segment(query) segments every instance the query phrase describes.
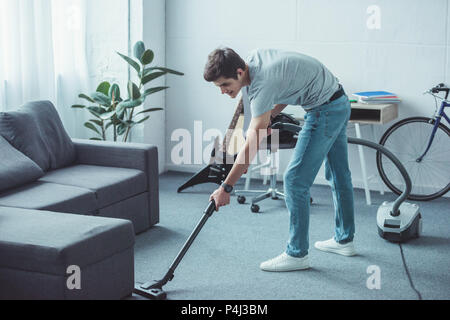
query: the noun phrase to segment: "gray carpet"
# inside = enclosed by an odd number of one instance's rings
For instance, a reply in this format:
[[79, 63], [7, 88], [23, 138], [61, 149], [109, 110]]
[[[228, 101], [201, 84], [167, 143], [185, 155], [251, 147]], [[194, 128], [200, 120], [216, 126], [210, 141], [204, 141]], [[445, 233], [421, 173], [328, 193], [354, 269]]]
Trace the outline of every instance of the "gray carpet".
[[[450, 198], [444, 198], [420, 203], [424, 229], [422, 237], [401, 245], [391, 243], [379, 237], [376, 225], [376, 215], [378, 207], [383, 201], [391, 201], [395, 199], [394, 195], [389, 193], [382, 196], [377, 192], [372, 192], [372, 205], [367, 207], [363, 190], [355, 190], [356, 224], [355, 245], [359, 255], [352, 257], [345, 257], [319, 251], [313, 248], [313, 242], [332, 238], [334, 228], [334, 215], [330, 188], [326, 186], [313, 186], [311, 193], [315, 203], [311, 208], [310, 231], [310, 270], [284, 273], [267, 273], [259, 269], [259, 263], [276, 256], [285, 250], [288, 233], [288, 214], [283, 201], [266, 200], [261, 203], [261, 214], [255, 214], [251, 212], [248, 204], [242, 205], [238, 204], [234, 195], [231, 200], [231, 204], [212, 216], [207, 223], [176, 271], [174, 280], [164, 287], [169, 299], [180, 300], [307, 300], [311, 299], [342, 300], [379, 300], [450, 299]], [[135, 250], [135, 278], [139, 283], [161, 278], [202, 216], [210, 195], [217, 187], [212, 184], [199, 185], [178, 195], [176, 189], [189, 178], [190, 174], [170, 172], [161, 176], [160, 185], [161, 220], [159, 225], [136, 237]], [[366, 284], [368, 277], [367, 268], [372, 265], [379, 266], [381, 273], [381, 289], [369, 290]], [[265, 187], [260, 183], [254, 182], [254, 186]], [[402, 258], [401, 249], [403, 250], [406, 269]]]

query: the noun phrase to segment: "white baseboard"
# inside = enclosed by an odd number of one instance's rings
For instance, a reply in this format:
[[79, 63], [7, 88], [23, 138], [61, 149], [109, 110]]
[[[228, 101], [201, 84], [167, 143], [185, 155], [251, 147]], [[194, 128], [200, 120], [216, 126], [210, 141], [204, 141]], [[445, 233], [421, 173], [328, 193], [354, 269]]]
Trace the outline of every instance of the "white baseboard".
[[[169, 171], [188, 173], [194, 174], [203, 169], [206, 166], [196, 165], [180, 165], [166, 164], [166, 172]], [[317, 176], [317, 177], [314, 183], [316, 185], [329, 185], [327, 180], [323, 177]], [[362, 180], [352, 180], [354, 188], [364, 189], [364, 184]], [[378, 187], [375, 183], [370, 190], [374, 191], [378, 191]], [[277, 180], [281, 182], [283, 179], [283, 175], [278, 175]], [[262, 179], [261, 175], [256, 175], [253, 179]], [[384, 192], [387, 192], [386, 187]], [[245, 179], [245, 175], [244, 177], [241, 179]]]
[[[206, 165], [180, 165], [166, 164], [165, 169], [166, 167], [166, 172], [169, 171], [179, 172], [190, 173], [194, 174], [203, 169]], [[316, 178], [314, 184], [317, 185], [324, 185], [329, 186], [328, 182], [324, 177], [319, 174]], [[364, 189], [364, 183], [362, 179], [354, 179], [352, 181], [354, 189]], [[375, 180], [370, 182], [370, 191], [380, 192], [378, 183]], [[384, 192], [391, 192], [383, 183], [382, 186]], [[282, 182], [283, 176], [278, 174], [277, 180]], [[445, 198], [450, 198], [450, 192], [443, 196]], [[260, 175], [258, 175], [253, 178], [256, 179], [262, 179]], [[245, 175], [244, 175], [242, 179], [245, 179]]]

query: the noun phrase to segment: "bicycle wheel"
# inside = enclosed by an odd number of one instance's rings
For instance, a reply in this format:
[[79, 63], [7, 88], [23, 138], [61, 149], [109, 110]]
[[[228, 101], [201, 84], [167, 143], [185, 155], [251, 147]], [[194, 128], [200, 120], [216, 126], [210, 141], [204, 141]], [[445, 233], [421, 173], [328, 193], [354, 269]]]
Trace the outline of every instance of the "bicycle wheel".
[[[411, 117], [398, 122], [388, 129], [380, 140], [380, 144], [390, 150], [400, 161], [407, 171], [411, 179], [412, 185], [411, 195], [407, 199], [421, 201], [428, 201], [440, 197], [449, 191], [450, 187], [450, 129], [440, 122], [439, 126], [430, 149], [421, 162], [417, 160], [425, 151], [432, 133], [435, 123], [434, 119], [423, 117]], [[401, 194], [405, 188], [405, 184], [398, 170], [390, 160], [377, 151], [376, 158], [377, 165], [380, 176], [388, 188], [396, 194]]]

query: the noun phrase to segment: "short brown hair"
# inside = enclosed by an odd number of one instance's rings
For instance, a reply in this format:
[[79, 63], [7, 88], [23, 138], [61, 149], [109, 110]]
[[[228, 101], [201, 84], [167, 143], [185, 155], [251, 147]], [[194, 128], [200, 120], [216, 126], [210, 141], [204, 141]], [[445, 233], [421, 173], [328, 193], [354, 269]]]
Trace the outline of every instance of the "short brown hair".
[[240, 69], [246, 70], [246, 64], [244, 60], [233, 50], [229, 48], [220, 48], [215, 50], [209, 55], [207, 64], [206, 65], [204, 73], [204, 79], [209, 82], [215, 81], [221, 77], [227, 78], [232, 78], [237, 80], [237, 69], [242, 68]]

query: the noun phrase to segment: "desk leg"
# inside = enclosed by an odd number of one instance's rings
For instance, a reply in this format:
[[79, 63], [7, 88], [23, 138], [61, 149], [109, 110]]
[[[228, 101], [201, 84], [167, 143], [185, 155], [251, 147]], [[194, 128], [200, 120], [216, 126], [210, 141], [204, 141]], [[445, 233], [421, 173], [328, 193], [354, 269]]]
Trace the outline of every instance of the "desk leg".
[[[379, 188], [380, 194], [383, 195], [384, 195], [384, 193], [383, 182], [382, 182], [379, 174], [377, 173], [376, 172], [375, 177], [376, 177]], [[375, 143], [379, 143], [378, 142], [376, 139], [375, 129], [374, 125], [371, 125], [372, 131], [373, 140]]]
[[[365, 157], [364, 155], [363, 146], [358, 145], [359, 154], [362, 173], [365, 192], [367, 205], [371, 205], [371, 200], [370, 191], [368, 183], [367, 173], [366, 166]], [[355, 123], [355, 125], [356, 135], [358, 139], [362, 139], [361, 136], [361, 132], [359, 123]]]

